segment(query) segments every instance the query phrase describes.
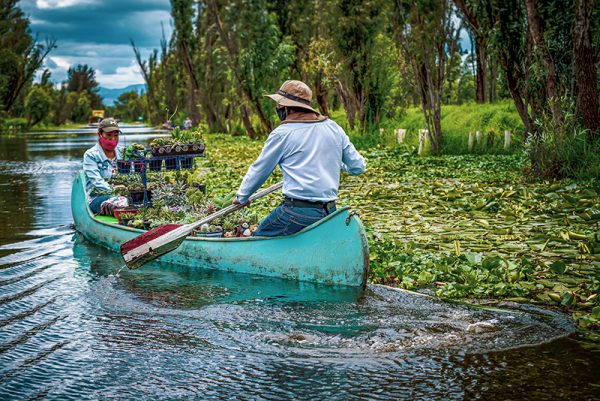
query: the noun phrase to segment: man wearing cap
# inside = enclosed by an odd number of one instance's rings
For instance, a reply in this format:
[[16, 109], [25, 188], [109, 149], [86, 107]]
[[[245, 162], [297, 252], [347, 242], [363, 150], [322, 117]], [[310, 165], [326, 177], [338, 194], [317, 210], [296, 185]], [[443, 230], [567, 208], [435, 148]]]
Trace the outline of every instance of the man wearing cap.
[[89, 206], [92, 212], [96, 214], [103, 214], [112, 215], [112, 208], [127, 206], [127, 198], [122, 196], [115, 196], [111, 194], [113, 189], [106, 180], [111, 178], [116, 170], [117, 160], [122, 158], [120, 150], [117, 147], [120, 132], [119, 127], [115, 119], [111, 118], [105, 118], [99, 124], [98, 133], [98, 142], [91, 148], [86, 151], [83, 158], [83, 169], [86, 176], [86, 191], [88, 195]]
[[365, 171], [366, 164], [364, 159], [357, 151], [342, 128], [327, 117], [319, 114], [310, 104], [313, 92], [305, 83], [295, 80], [287, 80], [276, 93], [267, 96], [277, 103], [276, 110], [282, 123], [270, 133], [258, 158], [249, 168], [236, 195], [235, 204], [247, 205], [249, 198], [264, 183], [278, 164], [283, 174], [283, 202], [262, 222], [254, 233], [255, 236], [277, 236], [293, 234], [321, 219], [336, 210], [335, 202], [337, 197], [341, 169], [352, 175], [358, 175]]

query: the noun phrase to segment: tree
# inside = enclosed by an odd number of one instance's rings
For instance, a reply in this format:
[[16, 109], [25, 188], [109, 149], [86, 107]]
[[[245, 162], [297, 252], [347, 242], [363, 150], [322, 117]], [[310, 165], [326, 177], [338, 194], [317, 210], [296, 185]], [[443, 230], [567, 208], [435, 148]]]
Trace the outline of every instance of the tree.
[[220, 7], [215, 0], [207, 0], [207, 6], [220, 38], [228, 52], [227, 64], [237, 84], [238, 93], [242, 94], [240, 113], [245, 127], [250, 137], [256, 136], [246, 108], [246, 104], [251, 105], [259, 120], [263, 131], [268, 132], [272, 130], [272, 121], [266, 116], [265, 107], [271, 106], [264, 98], [264, 94], [273, 91], [286, 78], [293, 59], [293, 46], [287, 38], [281, 38], [275, 15], [268, 12], [266, 0], [253, 1], [249, 0], [237, 0], [231, 1], [225, 6]]
[[45, 44], [38, 43], [36, 38], [32, 37], [29, 30], [29, 22], [20, 8], [16, 6], [17, 0], [5, 0], [0, 3], [0, 109], [10, 114], [12, 108], [21, 95], [24, 88], [31, 84], [35, 73], [41, 66], [45, 58], [55, 46], [55, 41], [50, 39], [46, 40]]
[[385, 3], [378, 0], [337, 0], [335, 4], [335, 14], [336, 24], [331, 26], [331, 34], [333, 46], [338, 55], [338, 59], [341, 65], [338, 83], [336, 89], [344, 107], [350, 127], [354, 128], [357, 119], [363, 129], [369, 125], [378, 122], [380, 112], [390, 89], [388, 78], [392, 72], [386, 67], [390, 67], [389, 48], [383, 52], [387, 56], [382, 58], [382, 48], [387, 46], [384, 37], [379, 35], [383, 32], [384, 21], [383, 17]]
[[47, 117], [52, 107], [52, 99], [42, 85], [35, 85], [31, 91], [30, 91], [25, 100], [25, 108], [28, 119], [28, 125], [31, 126], [35, 125]]
[[165, 96], [163, 96], [161, 100], [161, 94], [159, 88], [161, 81], [159, 71], [160, 64], [158, 60], [158, 54], [157, 50], [154, 50], [147, 61], [142, 59], [141, 54], [136, 47], [132, 39], [131, 43], [135, 56], [136, 60], [141, 71], [146, 84], [147, 90], [145, 94], [148, 114], [148, 118], [152, 124], [159, 124], [164, 121], [162, 115], [162, 111], [165, 107], [161, 107], [165, 100]]
[[479, 21], [486, 18], [482, 2], [478, 0], [453, 0], [455, 5], [460, 11], [465, 21], [468, 25], [474, 37], [476, 61], [475, 78], [476, 76], [476, 100], [479, 104], [485, 102], [490, 96], [488, 93], [488, 77], [487, 73], [488, 67], [488, 54], [486, 49], [489, 32], [486, 28], [489, 24], [484, 24]]
[[69, 92], [76, 92], [78, 95], [85, 91], [90, 101], [91, 107], [96, 108], [102, 108], [102, 103], [98, 93], [99, 85], [95, 78], [95, 69], [85, 64], [83, 65], [79, 64], [74, 67], [70, 67], [67, 73], [66, 90]]
[[[600, 121], [600, 104], [598, 92], [598, 64], [600, 64], [600, 45], [595, 48], [592, 40], [593, 22], [594, 0], [575, 0], [575, 18], [573, 32], [573, 40], [574, 70], [577, 86], [577, 113], [581, 117], [583, 124], [590, 132], [590, 136], [593, 138], [599, 135]], [[596, 6], [596, 14], [597, 16], [600, 12]], [[596, 21], [596, 30], [600, 29]]]
[[394, 20], [395, 31], [402, 53], [411, 66], [416, 86], [420, 95], [421, 105], [429, 134], [433, 154], [440, 154], [442, 141], [441, 114], [442, 93], [447, 75], [447, 66], [452, 64], [453, 58], [457, 55], [459, 31], [453, 20], [453, 9], [450, 2], [446, 0], [440, 2], [433, 0], [412, 0], [406, 1], [398, 0], [395, 7]]
[[119, 96], [115, 102], [114, 107], [114, 116], [124, 120], [130, 121], [134, 121], [144, 114], [144, 108], [143, 97], [139, 95], [136, 91], [129, 91], [123, 93]]

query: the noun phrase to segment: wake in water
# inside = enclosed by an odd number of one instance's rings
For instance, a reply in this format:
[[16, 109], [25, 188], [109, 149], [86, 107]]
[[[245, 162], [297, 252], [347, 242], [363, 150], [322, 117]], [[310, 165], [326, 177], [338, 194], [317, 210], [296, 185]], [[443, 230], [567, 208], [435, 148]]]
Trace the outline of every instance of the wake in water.
[[[406, 396], [401, 380], [436, 384], [445, 372], [464, 369], [452, 359], [459, 355], [476, 355], [518, 347], [539, 345], [573, 333], [571, 321], [562, 314], [525, 305], [503, 304], [501, 308], [484, 309], [446, 303], [431, 297], [371, 284], [364, 293], [356, 288], [339, 288], [254, 276], [213, 271], [192, 271], [184, 267], [166, 266], [154, 262], [139, 270], [126, 270], [119, 255], [88, 243], [68, 227], [44, 232], [45, 236], [1, 247], [15, 252], [0, 259], [0, 388], [5, 394], [34, 397], [96, 399], [112, 394], [121, 398], [160, 397], [164, 387], [183, 383], [179, 395], [185, 399], [218, 382], [214, 397], [261, 388], [275, 400], [295, 396], [311, 400], [310, 386], [323, 388], [327, 399], [349, 399], [352, 387], [343, 387], [349, 378], [372, 391], [387, 386], [385, 400]], [[452, 392], [442, 391], [438, 395], [451, 399], [463, 399], [463, 389], [455, 388]], [[270, 380], [276, 371], [285, 376], [287, 381], [273, 388]], [[318, 367], [307, 384], [304, 370]], [[477, 375], [478, 364], [468, 374]], [[397, 384], [387, 382], [391, 374]], [[433, 394], [428, 386], [425, 394]]]

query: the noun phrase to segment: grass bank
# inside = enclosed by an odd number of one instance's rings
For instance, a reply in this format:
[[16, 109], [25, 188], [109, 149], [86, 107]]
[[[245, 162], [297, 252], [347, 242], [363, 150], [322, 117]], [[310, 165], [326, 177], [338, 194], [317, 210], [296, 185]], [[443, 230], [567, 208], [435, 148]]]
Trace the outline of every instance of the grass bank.
[[[469, 132], [481, 132], [480, 140], [476, 139], [471, 154], [503, 154], [519, 152], [523, 141], [524, 128], [512, 101], [503, 101], [490, 104], [478, 104], [474, 103], [443, 106], [441, 123], [443, 134], [443, 153], [453, 155], [468, 154], [468, 142]], [[361, 133], [356, 130], [349, 130], [343, 109], [332, 113], [331, 117], [347, 130], [355, 143], [362, 147], [372, 147], [377, 145], [390, 147], [397, 145], [396, 130], [401, 128], [406, 130], [405, 144], [411, 149], [416, 150], [419, 145], [419, 130], [426, 128], [424, 117], [421, 108], [408, 108], [400, 117], [384, 119], [381, 124], [381, 129], [365, 133]], [[508, 129], [511, 133], [511, 147], [507, 152], [504, 148], [504, 131]]]

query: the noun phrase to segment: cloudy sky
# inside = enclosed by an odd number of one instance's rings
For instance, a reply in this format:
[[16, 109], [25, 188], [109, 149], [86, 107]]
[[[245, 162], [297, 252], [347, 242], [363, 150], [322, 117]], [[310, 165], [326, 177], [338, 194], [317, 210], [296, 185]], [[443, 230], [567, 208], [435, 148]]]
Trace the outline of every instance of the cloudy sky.
[[96, 78], [101, 86], [109, 88], [120, 88], [132, 84], [143, 83], [143, 79], [137, 66], [130, 42], [131, 37], [146, 59], [152, 49], [159, 48], [163, 25], [167, 39], [171, 33], [170, 5], [169, 0], [21, 0], [18, 5], [30, 19], [32, 32], [39, 35], [40, 41], [47, 37], [55, 37], [58, 47], [52, 51], [46, 60], [46, 67], [52, 71], [52, 78], [56, 83], [65, 80], [68, 67], [78, 64], [88, 64], [96, 70]]

